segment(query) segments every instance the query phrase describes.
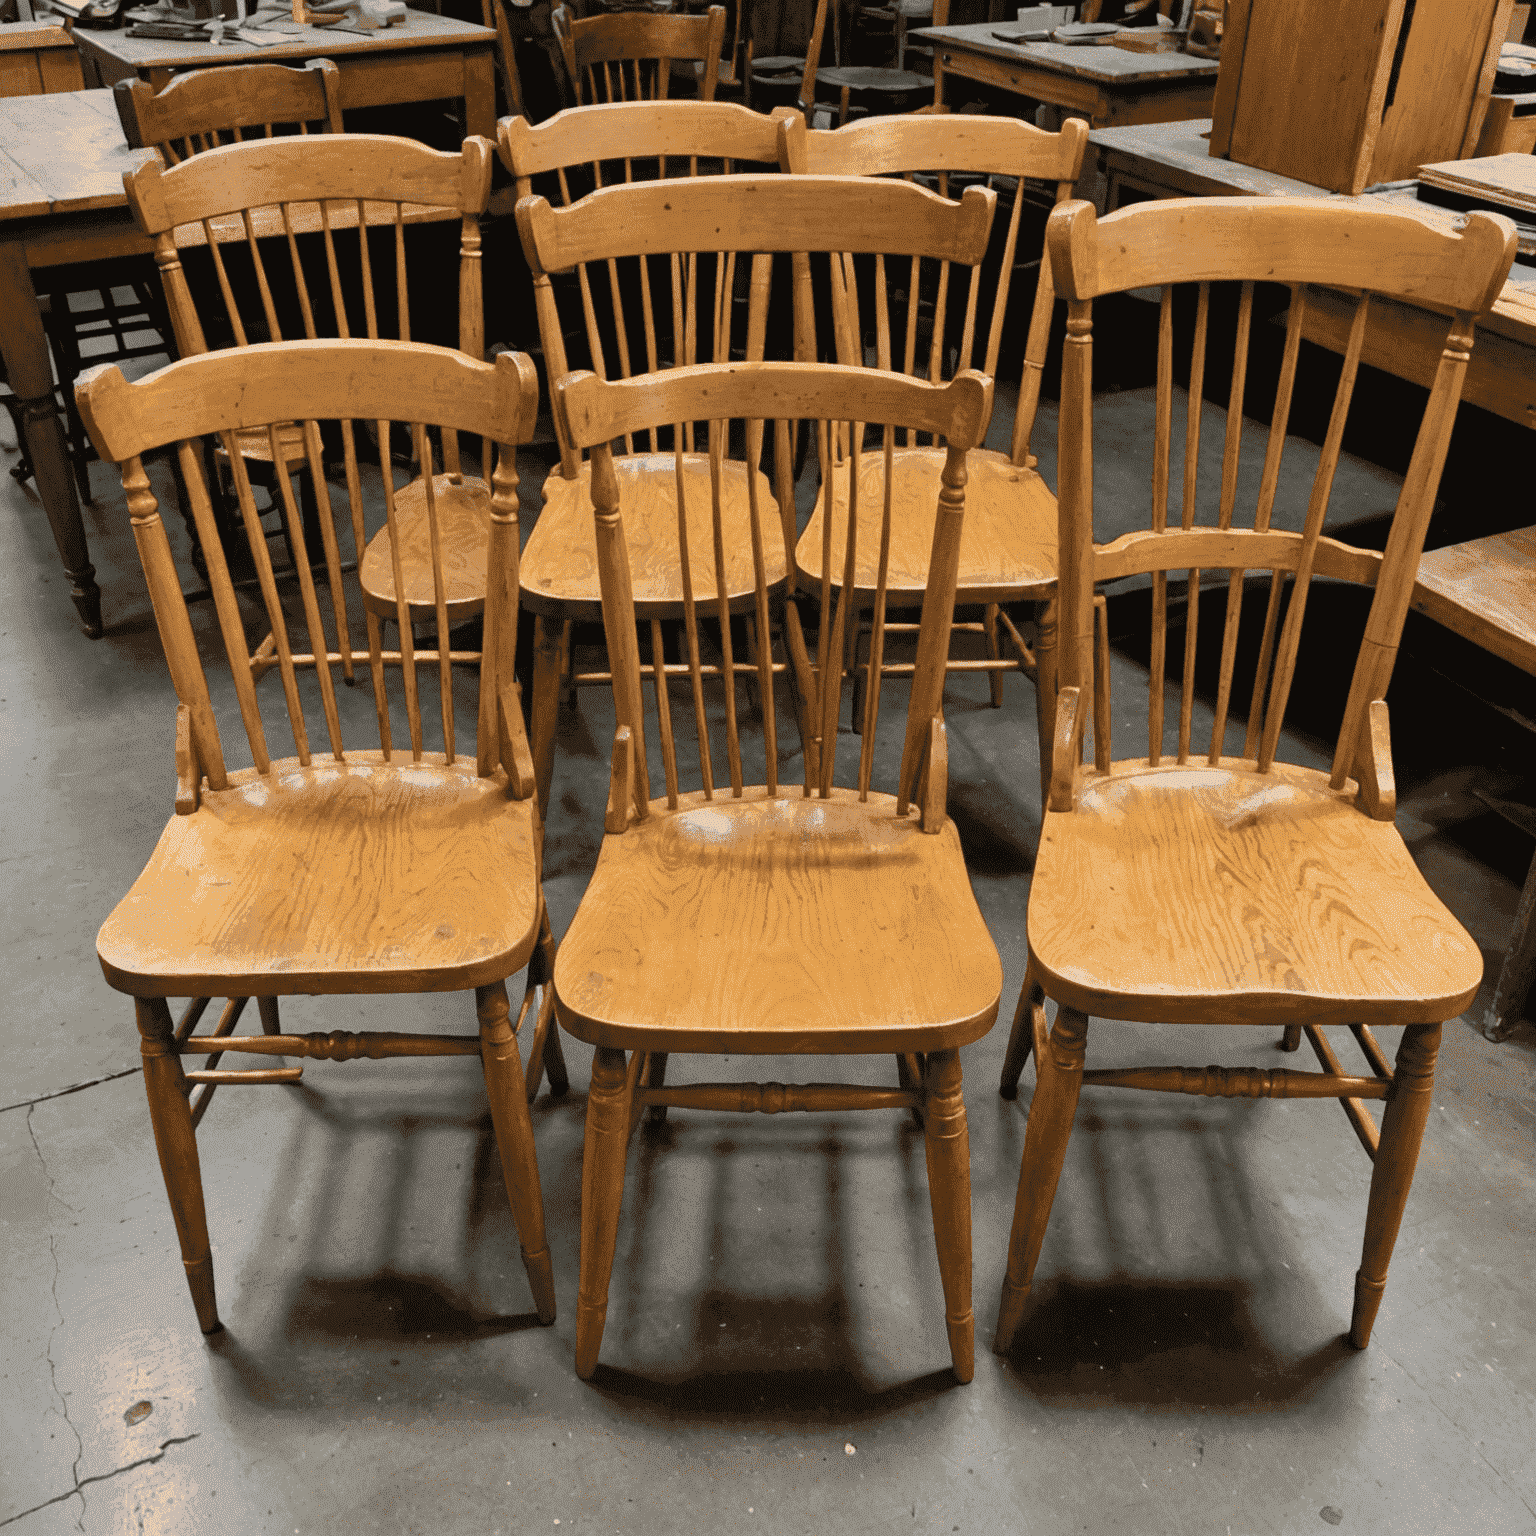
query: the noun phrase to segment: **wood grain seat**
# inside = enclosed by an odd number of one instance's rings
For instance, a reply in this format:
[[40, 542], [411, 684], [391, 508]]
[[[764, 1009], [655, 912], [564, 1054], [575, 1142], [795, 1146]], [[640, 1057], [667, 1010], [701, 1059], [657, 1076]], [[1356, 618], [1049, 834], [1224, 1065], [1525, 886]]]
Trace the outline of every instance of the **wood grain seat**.
[[274, 761], [269, 778], [250, 770], [229, 774], [229, 789], [202, 792], [199, 810], [170, 818], [142, 873], [99, 931], [98, 954], [109, 985], [137, 996], [215, 996], [461, 990], [498, 981], [523, 964], [534, 943], [540, 915], [538, 887], [527, 876], [534, 863], [533, 801], [508, 800], [505, 774], [479, 778], [473, 758], [448, 765], [440, 752], [386, 764], [377, 751], [350, 752], [345, 763]]
[[1400, 1024], [1437, 1021], [1458, 1014], [1477, 992], [1483, 966], [1477, 945], [1428, 887], [1394, 825], [1360, 815], [1353, 786], [1330, 790], [1327, 773], [1277, 762], [1268, 775], [1237, 761], [1215, 766], [1169, 763], [1151, 768], [1117, 762], [1109, 778], [1085, 782], [1073, 812], [1046, 814], [1031, 890], [1029, 948], [1050, 996], [1089, 1015], [1155, 1022]]
[[[1051, 598], [1056, 584], [1057, 500], [1035, 470], [1015, 464], [1006, 453], [977, 449], [968, 456], [967, 512], [960, 550], [956, 598], [963, 604]], [[916, 448], [893, 451], [896, 504], [889, 556], [888, 596], [893, 607], [919, 604], [927, 579], [932, 530], [921, 515], [902, 515], [935, 505], [944, 461], [942, 450]], [[868, 452], [860, 463], [856, 591], [871, 594], [875, 591], [885, 474], [882, 456]], [[799, 576], [812, 588], [821, 582], [825, 500], [820, 497], [795, 550]], [[839, 552], [846, 537], [848, 468], [846, 461], [834, 471], [832, 549]], [[841, 587], [841, 563], [833, 558], [833, 588]]]
[[983, 1036], [995, 1018], [1002, 982], [1001, 966], [970, 887], [957, 830], [949, 821], [938, 836], [925, 836], [916, 818], [897, 815], [895, 796], [835, 789], [829, 799], [773, 796], [758, 786], [735, 798], [682, 794], [675, 812], [662, 799], [622, 837], [606, 837], [590, 886], [555, 960], [557, 1015], [562, 1026], [593, 1046], [662, 1051], [885, 1053], [960, 1047]]
[[[491, 489], [478, 476], [435, 475], [434, 484], [448, 624], [457, 626], [483, 609], [491, 508]], [[430, 617], [435, 611], [430, 521], [423, 482], [418, 478], [396, 492], [396, 518], [407, 607], [416, 622]], [[367, 543], [359, 568], [359, 583], [367, 609], [381, 618], [395, 620], [398, 610], [391, 541], [385, 528]]]
[[[554, 470], [544, 484], [545, 503], [522, 557], [521, 577], [524, 605], [533, 611], [571, 619], [594, 620], [600, 617], [600, 594], [590, 461], [584, 460], [573, 481]], [[676, 476], [672, 453], [627, 455], [614, 461], [630, 550], [636, 607], [644, 617], [674, 617], [682, 610], [683, 594], [678, 558]], [[754, 575], [745, 464], [727, 459], [722, 466], [727, 587], [734, 611], [746, 611], [753, 601]], [[714, 595], [716, 577], [711, 529], [701, 518], [689, 520], [690, 574], [696, 592]], [[707, 455], [683, 454], [684, 495], [688, 506], [708, 506], [711, 490]], [[781, 588], [787, 574], [787, 560], [780, 540], [764, 540], [763, 556], [769, 588]], [[756, 469], [759, 509], [777, 519], [769, 479]]]

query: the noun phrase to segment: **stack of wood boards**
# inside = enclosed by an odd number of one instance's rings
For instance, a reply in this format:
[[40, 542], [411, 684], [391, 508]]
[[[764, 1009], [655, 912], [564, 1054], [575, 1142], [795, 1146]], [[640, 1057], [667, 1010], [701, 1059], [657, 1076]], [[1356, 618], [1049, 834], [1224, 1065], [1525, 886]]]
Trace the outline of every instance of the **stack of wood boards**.
[[1369, 185], [1411, 177], [1421, 164], [1471, 155], [1478, 144], [1502, 44], [1508, 31], [1514, 0], [1372, 0], [1229, 0], [1210, 144], [1212, 154], [1339, 192], [1358, 194]]

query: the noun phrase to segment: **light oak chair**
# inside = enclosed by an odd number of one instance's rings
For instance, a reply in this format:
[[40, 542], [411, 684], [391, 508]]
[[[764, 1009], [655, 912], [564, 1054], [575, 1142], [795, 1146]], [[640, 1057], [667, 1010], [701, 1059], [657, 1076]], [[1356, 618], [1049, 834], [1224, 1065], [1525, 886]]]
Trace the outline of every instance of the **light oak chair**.
[[627, 12], [576, 19], [566, 5], [554, 9], [550, 18], [562, 52], [576, 106], [633, 101], [660, 101], [669, 99], [676, 65], [685, 65], [701, 102], [713, 101], [718, 81], [726, 18], [723, 5], [711, 5], [703, 16], [693, 16]]
[[838, 126], [846, 125], [855, 106], [887, 113], [908, 112], [933, 102], [934, 79], [902, 68], [884, 66], [850, 65], [842, 64], [841, 3], [833, 9], [832, 66], [822, 64], [829, 0], [818, 0], [803, 71], [799, 97], [799, 107], [809, 121], [821, 96], [836, 92]]
[[[980, 437], [990, 406], [991, 381], [971, 372], [945, 386], [825, 364], [767, 363], [685, 368], [620, 382], [570, 375], [555, 390], [570, 442], [591, 452], [599, 571], [617, 720], [604, 840], [594, 874], [554, 963], [558, 1023], [596, 1048], [585, 1129], [576, 1372], [593, 1375], [604, 1328], [629, 1137], [647, 1105], [766, 1112], [908, 1107], [923, 1114], [934, 1224], [954, 1372], [962, 1382], [972, 1377], [969, 1164], [958, 1048], [984, 1035], [997, 1014], [1001, 966], [969, 885], [957, 831], [945, 814], [946, 738], [939, 706], [964, 503], [965, 453]], [[836, 689], [819, 699], [826, 750], [800, 786], [780, 783], [773, 678], [766, 646], [756, 657], [763, 779], [737, 728], [738, 691], [729, 646], [732, 592], [719, 573], [729, 516], [718, 467], [734, 425], [755, 465], [769, 420], [812, 422], [821, 452], [841, 426], [860, 444], [848, 411], [882, 426], [888, 455], [895, 427], [912, 425], [945, 438], [949, 452], [932, 516], [931, 578], [894, 795], [872, 789], [879, 696], [871, 690], [854, 783], [835, 788]], [[714, 545], [716, 564], [676, 559], [684, 596], [691, 709], [674, 722], [669, 685], [655, 659], [644, 669], [637, 639], [650, 551], [633, 560], [612, 441], [663, 423], [704, 420], [714, 475], [686, 504], [684, 550]], [[898, 1053], [900, 1088], [735, 1083], [664, 1087], [667, 1052], [795, 1055]], [[766, 495], [750, 495], [751, 604], [765, 633], [772, 578], [766, 551], [773, 517]], [[700, 674], [697, 628], [707, 613], [717, 619], [727, 646], [718, 699]], [[820, 627], [835, 636], [851, 620], [850, 603], [822, 588]], [[686, 789], [688, 716], [692, 715], [701, 789]], [[648, 669], [656, 696], [655, 737], [648, 735], [641, 688]], [[651, 740], [660, 748], [665, 791], [653, 799]], [[724, 768], [716, 783], [720, 724], [710, 725], [723, 701]], [[845, 566], [858, 558], [856, 520], [844, 548]]]
[[[303, 1072], [272, 1057], [480, 1056], [507, 1187], [540, 1320], [553, 1321], [555, 1300], [528, 1108], [504, 980], [550, 951], [539, 879], [540, 824], [514, 682], [518, 540], [514, 447], [529, 434], [537, 409], [537, 377], [528, 358], [508, 353], [493, 367], [450, 350], [385, 341], [273, 343], [191, 357], [131, 385], [114, 366], [92, 372], [78, 388], [82, 412], [102, 456], [121, 464], [131, 520], [177, 696], [175, 810], [144, 870], [98, 933], [98, 954], [109, 985], [134, 997], [152, 1125], [199, 1323], [206, 1333], [220, 1326], [194, 1130], [220, 1084], [297, 1083]], [[296, 420], [308, 445], [335, 431], [347, 449], [349, 534], [361, 546], [365, 498], [398, 524], [392, 474], [358, 464], [351, 423], [414, 421], [409, 429], [429, 462], [426, 425], [478, 434], [498, 444], [486, 569], [485, 641], [472, 745], [456, 713], [447, 657], [446, 570], [436, 561], [437, 648], [413, 651], [410, 625], [402, 625], [401, 699], [391, 701], [376, 627], [367, 652], [379, 748], [344, 747], [341, 719], [355, 707], [335, 689], [336, 650], [350, 651], [344, 618], [327, 634], [291, 485], [281, 476], [285, 516], [298, 550], [303, 624], [291, 626], [280, 602], [235, 435], [263, 431], [272, 439]], [[370, 1032], [282, 1033], [278, 996], [475, 991], [478, 1036]], [[174, 443], [207, 554], [213, 605], [231, 680], [210, 685], [142, 456]], [[272, 629], [285, 711], [263, 710], [242, 611], [213, 514], [196, 439], [209, 433], [224, 441], [261, 578], [256, 618]], [[230, 686], [246, 740], [240, 747], [221, 733], [215, 702]], [[424, 709], [416, 678], [420, 665], [435, 666], [439, 707]], [[234, 1028], [251, 997], [257, 998], [263, 1033], [237, 1037]], [[230, 999], [213, 1033], [192, 1033], [213, 997]], [[222, 1054], [251, 1053], [267, 1062], [245, 1072], [218, 1069]], [[326, 544], [325, 574], [335, 594], [341, 585], [334, 527]], [[437, 523], [433, 479], [424, 494], [429, 524]], [[193, 999], [176, 1025], [167, 998]], [[280, 735], [292, 736], [293, 756], [278, 756]], [[533, 1006], [535, 966], [521, 1014]]]
[[[1053, 213], [1046, 238], [1058, 289], [1068, 301], [1059, 455], [1061, 652], [1053, 777], [1028, 904], [1029, 966], [1000, 1085], [1008, 1098], [1031, 1049], [1037, 1065], [995, 1342], [1004, 1352], [1018, 1336], [1082, 1084], [1238, 1097], [1337, 1098], [1374, 1164], [1349, 1338], [1363, 1349], [1373, 1328], [1425, 1125], [1441, 1028], [1473, 999], [1483, 971], [1478, 947], [1428, 887], [1397, 830], [1386, 693], [1468, 361], [1474, 319], [1497, 298], [1516, 248], [1512, 223], [1474, 212], [1460, 236], [1431, 228], [1409, 215], [1289, 199], [1202, 199], [1146, 203], [1098, 221], [1090, 204], [1073, 203]], [[1323, 529], [1374, 293], [1452, 314], [1383, 555], [1336, 542]], [[1149, 526], [1100, 545], [1093, 538], [1091, 307], [1099, 295], [1162, 286]], [[1374, 586], [1329, 771], [1287, 763], [1277, 755], [1310, 593], [1317, 580]], [[1083, 1070], [1089, 1016], [1168, 1023], [1284, 1025], [1288, 1050], [1306, 1034], [1324, 1070], [1318, 1073], [1238, 1067]], [[1271, 526], [1310, 285], [1349, 290], [1356, 298], [1340, 379], [1301, 531]], [[1151, 575], [1149, 734], [1141, 755], [1114, 759], [1106, 623], [1097, 584]], [[1255, 282], [1290, 284], [1292, 293], [1272, 420], [1251, 526], [1237, 507], [1244, 399]], [[1235, 349], [1215, 520], [1195, 521], [1202, 399], [1212, 281], [1239, 283]], [[1173, 292], [1176, 284], [1196, 285], [1181, 494], [1173, 492]], [[1195, 741], [1195, 667], [1201, 599], [1222, 605], [1220, 661], [1209, 740]], [[1268, 573], [1262, 636], [1239, 643], [1247, 575]], [[1323, 1029], [1347, 1024], [1368, 1063], [1367, 1076], [1344, 1072]], [[1183, 606], [1182, 664], [1176, 718], [1165, 715], [1165, 671]], [[1393, 1070], [1372, 1031], [1405, 1025]], [[1330, 640], [1341, 669], [1351, 666], [1346, 641]], [[1386, 1101], [1379, 1131], [1365, 1104]], [[1091, 721], [1094, 753], [1083, 761], [1083, 737]], [[1059, 1004], [1047, 1035], [1045, 998]], [[1245, 711], [1236, 752], [1227, 743]]]
[[[583, 323], [595, 372], [625, 377], [700, 361], [762, 360], [770, 334], [803, 361], [817, 357], [812, 253], [832, 264], [861, 252], [978, 263], [986, 248], [995, 195], [975, 187], [959, 205], [917, 186], [858, 179], [723, 175], [608, 186], [559, 210], [540, 197], [520, 200], [516, 215], [534, 283], [547, 366], [554, 379], [567, 367], [564, 332], [549, 275], [575, 268], [580, 275]], [[561, 677], [607, 683], [608, 675], [575, 673], [569, 660], [570, 623], [599, 617], [599, 595], [590, 511], [590, 466], [562, 436], [562, 465], [545, 483], [545, 504], [527, 549], [523, 570], [524, 602], [537, 615], [531, 728], [542, 806], [547, 806]], [[810, 701], [817, 686], [794, 603], [785, 607], [795, 535], [792, 432], [785, 422], [774, 427], [773, 488], [762, 472], [728, 455], [723, 460], [727, 558], [734, 600], [744, 603], [751, 586], [747, 531], [749, 483], [776, 502], [778, 521], [767, 552], [775, 616], [782, 610], [788, 627], [789, 661], [800, 700]], [[649, 618], [681, 618], [682, 593], [676, 576], [678, 467], [669, 440], [652, 431], [626, 440], [617, 467], [634, 549], [646, 552], [640, 597]], [[726, 149], [762, 143], [761, 128], [744, 129], [753, 115], [735, 107], [696, 108], [692, 121], [673, 105], [649, 142], [633, 133], [632, 148], [656, 150], [681, 171], [689, 135], [707, 114], [744, 127], [743, 140], [716, 139]], [[683, 473], [702, 493], [711, 470], [689, 424], [682, 423]], [[524, 171], [535, 162], [503, 133], [504, 154]], [[592, 139], [572, 139], [595, 157]]]
[[[781, 165], [796, 174], [920, 177], [945, 197], [978, 179], [995, 188], [999, 176], [1013, 180], [1014, 194], [997, 267], [954, 271], [944, 262], [891, 272], [877, 255], [873, 278], [877, 292], [873, 349], [859, 327], [860, 307], [856, 275], [851, 267], [842, 311], [853, 323], [837, 337], [839, 360], [940, 379], [972, 366], [995, 377], [1014, 274], [1019, 268], [1018, 236], [1029, 182], [1052, 184], [1051, 197], [1058, 204], [1072, 196], [1087, 143], [1087, 123], [1071, 118], [1054, 134], [1013, 119], [917, 113], [871, 120], [834, 131], [807, 129], [802, 118], [788, 118], [781, 127]], [[1031, 447], [1055, 299], [1048, 263], [1041, 261], [1033, 298], [1009, 453], [977, 447], [969, 461], [968, 516], [958, 579], [960, 604], [984, 605], [983, 618], [957, 627], [985, 634], [988, 658], [949, 662], [950, 670], [987, 672], [993, 706], [1001, 706], [1003, 673], [1017, 669], [1036, 680], [1043, 796], [1049, 783], [1049, 750], [1055, 711], [1055, 650], [1056, 502], [1038, 473]], [[921, 510], [936, 486], [945, 454], [908, 434], [892, 460], [896, 477], [892, 606], [919, 603], [926, 575], [927, 534]], [[799, 538], [795, 555], [798, 574], [813, 585], [821, 580], [823, 532], [819, 509]], [[1037, 604], [1036, 645], [1031, 648], [1000, 604], [1025, 601]], [[880, 506], [884, 465], [867, 456], [859, 500], [867, 510]], [[847, 515], [848, 467], [838, 466], [831, 543], [838, 547]], [[908, 295], [898, 332], [877, 291], [897, 285]], [[867, 559], [855, 589], [865, 603], [873, 593], [873, 562]], [[860, 543], [867, 552], [874, 547], [866, 530]], [[1004, 634], [1015, 655], [1003, 657]], [[890, 625], [887, 634], [912, 626]]]
[[[468, 137], [458, 153], [435, 151], [409, 140], [377, 135], [328, 135], [264, 139], [212, 148], [168, 169], [152, 163], [123, 178], [130, 206], [154, 248], [182, 357], [208, 351], [210, 331], [226, 346], [325, 335], [378, 337], [391, 323], [377, 300], [369, 229], [393, 245], [381, 281], [393, 286], [395, 339], [412, 339], [405, 228], [450, 209], [460, 222], [458, 344], [466, 355], [479, 359], [484, 349], [479, 221], [489, 200], [493, 148], [484, 138]], [[436, 598], [424, 485], [418, 480], [400, 489], [396, 500], [399, 562], [388, 530], [380, 532], [361, 553], [360, 586], [369, 624], [398, 617], [401, 580], [407, 618], [422, 623], [434, 617]], [[443, 543], [448, 617], [455, 626], [482, 610], [490, 496], [483, 478], [464, 472], [455, 433], [442, 438], [442, 471], [435, 484], [437, 532]], [[218, 284], [194, 298], [181, 262], [183, 248], [205, 246]], [[310, 456], [296, 426], [275, 438], [285, 467], [308, 472]], [[318, 235], [324, 252], [326, 285], [313, 292], [301, 239]], [[226, 264], [223, 243], [233, 239], [254, 270], [254, 283], [237, 287]], [[273, 464], [266, 434], [238, 439], [241, 453], [253, 466]], [[343, 282], [343, 261], [360, 273], [360, 285]], [[321, 480], [309, 478], [307, 494], [322, 495]], [[351, 679], [350, 649], [343, 651], [344, 672]], [[377, 452], [387, 458], [391, 446], [380, 441]]]

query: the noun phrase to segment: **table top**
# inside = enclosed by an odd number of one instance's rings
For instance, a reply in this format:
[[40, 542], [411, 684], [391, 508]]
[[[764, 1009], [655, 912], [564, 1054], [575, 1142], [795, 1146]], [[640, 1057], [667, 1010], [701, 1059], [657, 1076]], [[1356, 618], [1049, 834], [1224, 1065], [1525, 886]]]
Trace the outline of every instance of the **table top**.
[[966, 25], [926, 28], [909, 32], [909, 39], [966, 52], [979, 53], [1057, 73], [1081, 77], [1106, 86], [1170, 84], [1209, 76], [1213, 83], [1219, 69], [1218, 62], [1178, 53], [1140, 53], [1112, 46], [1067, 45], [1050, 42], [1013, 44], [1002, 41], [994, 35], [1001, 23], [979, 23]]
[[73, 36], [83, 52], [107, 57], [131, 69], [206, 67], [224, 63], [248, 63], [258, 59], [272, 61], [326, 57], [341, 59], [348, 55], [426, 47], [476, 45], [490, 47], [496, 32], [479, 24], [409, 9], [406, 21], [367, 34], [345, 30], [337, 26], [305, 27], [293, 33], [278, 33], [282, 41], [265, 47], [234, 38], [221, 44], [134, 37], [121, 30], [77, 30]]
[[122, 176], [156, 157], [155, 150], [128, 148], [110, 89], [0, 98], [0, 220], [126, 207]]

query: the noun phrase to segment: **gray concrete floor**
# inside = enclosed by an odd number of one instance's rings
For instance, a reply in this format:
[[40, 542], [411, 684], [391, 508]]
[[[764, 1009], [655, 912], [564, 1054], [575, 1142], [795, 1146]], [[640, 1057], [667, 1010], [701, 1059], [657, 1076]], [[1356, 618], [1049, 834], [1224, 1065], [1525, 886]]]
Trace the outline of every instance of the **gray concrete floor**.
[[[1536, 1347], [1531, 1340], [1536, 1031], [1493, 1046], [1466, 1020], [1448, 1025], [1430, 1128], [1372, 1346], [1359, 1354], [1344, 1344], [1369, 1168], [1343, 1116], [1327, 1104], [1206, 1101], [1106, 1091], [1084, 1094], [1021, 1347], [1005, 1362], [989, 1350], [1034, 1068], [1010, 1104], [995, 1083], [1024, 961], [1024, 919], [1039, 812], [1030, 684], [1010, 679], [1000, 712], [973, 679], [950, 688], [951, 804], [1007, 974], [1001, 1024], [964, 1055], [972, 1143], [978, 1371], [964, 1388], [949, 1375], [920, 1134], [894, 1115], [756, 1118], [680, 1114], [635, 1139], [601, 1366], [590, 1385], [572, 1374], [583, 1106], [591, 1053], [568, 1040], [572, 1092], [532, 1111], [562, 1312], [549, 1330], [533, 1319], [475, 1063], [310, 1065], [302, 1088], [226, 1091], [199, 1133], [225, 1330], [205, 1340], [195, 1326], [149, 1132], [129, 1001], [107, 990], [92, 952], [95, 929], [137, 873], [171, 807], [173, 702], [113, 470], [95, 465], [87, 523], [106, 600], [106, 638], [82, 638], [34, 491], [0, 476], [0, 697], [9, 766], [4, 807], [5, 1084], [0, 1093], [0, 1523], [28, 1536], [59, 1532], [875, 1532], [1511, 1532], [1536, 1530]], [[1518, 893], [1446, 830], [1480, 750], [1469, 736], [1463, 763], [1406, 791], [1400, 821], [1427, 876], [1496, 965]], [[596, 854], [607, 775], [608, 700], [588, 690], [562, 729], [548, 847], [548, 896], [557, 933], [573, 914]], [[1093, 1060], [1281, 1064], [1274, 1034], [1095, 1024]], [[292, 1028], [469, 1026], [470, 998], [448, 997], [287, 1004]], [[1144, 722], [1144, 673], [1125, 655], [1115, 661], [1116, 731]], [[1383, 477], [1354, 463], [1340, 486], [1346, 517], [1383, 510]], [[1137, 448], [1130, 429], [1105, 438], [1106, 478]], [[787, 1075], [794, 1064], [732, 1063], [727, 1075]], [[709, 1077], [714, 1062], [675, 1062], [675, 1080]], [[1291, 733], [1287, 753], [1315, 761], [1318, 743]], [[1048, 473], [1054, 418], [1037, 434]]]

